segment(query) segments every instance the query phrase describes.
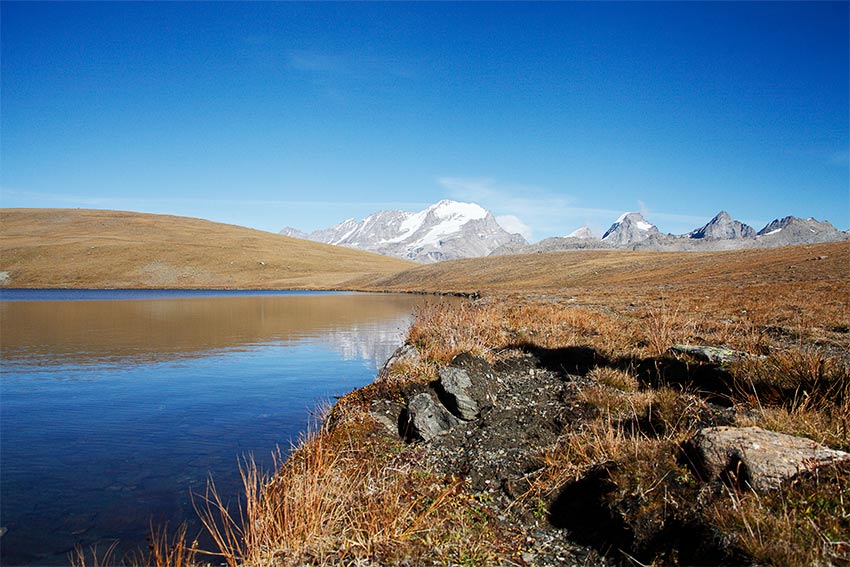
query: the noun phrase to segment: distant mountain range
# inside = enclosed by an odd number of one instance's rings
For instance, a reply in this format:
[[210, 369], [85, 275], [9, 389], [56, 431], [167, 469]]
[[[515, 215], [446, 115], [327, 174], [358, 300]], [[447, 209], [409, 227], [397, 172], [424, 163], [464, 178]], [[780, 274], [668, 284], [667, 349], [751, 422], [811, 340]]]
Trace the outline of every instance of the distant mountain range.
[[417, 213], [398, 211], [379, 211], [360, 221], [349, 219], [333, 227], [307, 234], [292, 228], [282, 229], [281, 234], [325, 243], [346, 246], [426, 263], [460, 258], [580, 249], [610, 249], [684, 251], [734, 250], [748, 248], [760, 248], [850, 240], [850, 231], [842, 232], [828, 222], [789, 216], [773, 221], [757, 232], [751, 227], [734, 219], [725, 211], [721, 211], [705, 225], [683, 235], [664, 234], [637, 212], [627, 212], [620, 216], [599, 239], [588, 227], [582, 227], [564, 237], [552, 237], [530, 245], [520, 234], [511, 234], [499, 225], [493, 214], [476, 204], [444, 200]]
[[523, 246], [529, 244], [521, 235], [509, 233], [498, 224], [493, 214], [476, 204], [443, 200], [419, 212], [389, 211], [379, 211], [360, 221], [349, 219], [332, 227], [307, 234], [292, 228], [286, 228], [279, 232], [284, 235], [325, 243], [350, 247], [425, 263], [462, 258], [486, 256], [498, 248], [508, 244]]

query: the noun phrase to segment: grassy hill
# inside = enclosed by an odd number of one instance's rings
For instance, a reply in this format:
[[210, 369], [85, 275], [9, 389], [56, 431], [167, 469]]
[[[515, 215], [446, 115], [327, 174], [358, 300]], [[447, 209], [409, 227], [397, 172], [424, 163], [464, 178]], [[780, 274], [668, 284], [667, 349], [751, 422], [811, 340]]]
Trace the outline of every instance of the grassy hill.
[[412, 263], [375, 254], [285, 237], [280, 235], [192, 218], [101, 210], [55, 209], [1, 209], [0, 214], [0, 272], [5, 272], [2, 284], [8, 287], [35, 288], [220, 288], [323, 289], [338, 288], [352, 278], [377, 277], [410, 268]]
[[802, 319], [829, 320], [836, 326], [847, 325], [847, 299], [850, 295], [850, 243], [841, 242], [790, 247], [724, 252], [684, 252], [574, 251], [468, 259], [415, 267], [399, 273], [361, 279], [350, 284], [357, 288], [393, 291], [434, 291], [468, 293], [480, 292], [484, 295], [540, 295], [572, 299], [577, 304], [618, 306], [641, 303], [671, 306], [682, 311], [718, 313], [743, 310], [751, 319], [756, 312], [767, 321]]
[[363, 287], [401, 291], [513, 292], [562, 293], [571, 289], [595, 290], [598, 294], [609, 288], [619, 293], [624, 289], [645, 287], [652, 284], [672, 286], [691, 285], [706, 285], [736, 279], [736, 284], [749, 285], [768, 281], [781, 283], [843, 279], [846, 283], [850, 264], [850, 243], [843, 242], [790, 247], [722, 252], [677, 252], [584, 250], [466, 259], [415, 267], [405, 271], [370, 280], [365, 278], [355, 283]]

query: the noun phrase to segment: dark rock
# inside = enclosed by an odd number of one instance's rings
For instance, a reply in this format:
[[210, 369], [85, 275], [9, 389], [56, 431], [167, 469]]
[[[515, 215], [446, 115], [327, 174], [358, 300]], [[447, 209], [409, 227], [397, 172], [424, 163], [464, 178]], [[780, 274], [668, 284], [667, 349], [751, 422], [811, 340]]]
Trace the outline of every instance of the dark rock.
[[482, 359], [462, 354], [452, 362], [452, 366], [465, 370], [473, 386], [468, 392], [479, 406], [478, 419], [463, 422], [429, 444], [428, 458], [439, 469], [452, 474], [460, 473], [468, 477], [474, 490], [497, 490], [509, 496], [517, 496], [528, 489], [527, 478], [541, 467], [540, 452], [554, 445], [565, 424], [571, 421], [571, 415], [586, 410], [565, 390], [577, 386], [566, 380], [558, 373], [540, 367], [540, 360], [532, 354], [506, 361], [494, 367]]
[[430, 441], [438, 436], [447, 432], [460, 423], [447, 409], [433, 399], [431, 393], [423, 392], [414, 396], [408, 404], [407, 411], [408, 434], [412, 437]]
[[439, 373], [441, 393], [441, 399], [449, 410], [455, 415], [466, 421], [476, 419], [479, 415], [479, 406], [470, 393], [473, 385], [468, 373], [462, 368], [449, 366], [440, 369]]
[[684, 451], [693, 470], [700, 479], [707, 482], [719, 480], [740, 488], [748, 488], [762, 493], [778, 488], [783, 481], [826, 464], [842, 461], [850, 458], [850, 454], [831, 449], [810, 439], [773, 432], [756, 427], [739, 428], [722, 426], [702, 429], [684, 445]]

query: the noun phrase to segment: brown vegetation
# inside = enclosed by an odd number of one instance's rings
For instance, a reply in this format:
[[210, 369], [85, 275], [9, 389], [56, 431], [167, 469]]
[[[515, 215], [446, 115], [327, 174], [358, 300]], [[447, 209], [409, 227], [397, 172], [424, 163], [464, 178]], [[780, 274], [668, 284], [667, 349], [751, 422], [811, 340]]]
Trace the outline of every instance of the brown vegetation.
[[[607, 261], [608, 279], [550, 274], [552, 285], [518, 274], [498, 282], [494, 278], [476, 282], [472, 265], [488, 270], [484, 260], [416, 268], [403, 278], [426, 275], [425, 289], [445, 275], [453, 292], [522, 287], [537, 294], [493, 295], [473, 303], [422, 308], [408, 338], [423, 356], [421, 361], [403, 363], [376, 384], [343, 400], [334, 411], [338, 415], [365, 415], [366, 401], [377, 395], [402, 397], [409, 384], [434, 379], [437, 367], [464, 351], [493, 361], [513, 357], [530, 348], [558, 349], [571, 346], [591, 347], [606, 362], [586, 374], [597, 384], [581, 391], [580, 399], [594, 417], [566, 430], [556, 446], [547, 449], [525, 495], [513, 504], [512, 512], [545, 510], [551, 521], [559, 495], [574, 483], [604, 475], [607, 505], [631, 536], [630, 544], [618, 553], [616, 537], [610, 543], [611, 558], [620, 561], [631, 551], [644, 561], [666, 564], [681, 562], [679, 548], [659, 549], [651, 534], [667, 533], [671, 542], [703, 537], [710, 549], [690, 549], [690, 553], [715, 553], [714, 561], [755, 561], [764, 564], [817, 564], [846, 560], [850, 535], [850, 501], [845, 488], [850, 480], [846, 466], [823, 470], [821, 479], [802, 481], [767, 498], [699, 487], [681, 457], [678, 447], [700, 427], [717, 422], [750, 425], [806, 436], [839, 449], [850, 450], [847, 433], [850, 416], [850, 361], [845, 357], [850, 347], [850, 279], [847, 272], [850, 247], [840, 244], [738, 254], [716, 254], [694, 257], [683, 272], [678, 255], [652, 254], [631, 259], [627, 276], [614, 276], [622, 259], [574, 256], [579, 273], [589, 273], [587, 265]], [[728, 367], [725, 382], [711, 383], [690, 372], [678, 373], [663, 368], [690, 367], [666, 352], [675, 343], [723, 346], [754, 355]], [[524, 543], [513, 513], [504, 522], [494, 521], [477, 534], [495, 554], [489, 561], [522, 561], [515, 553]], [[452, 495], [452, 513], [482, 495], [469, 491]], [[401, 547], [420, 560], [451, 561], [449, 556], [417, 554], [415, 548]], [[525, 259], [540, 267], [557, 256], [541, 255]], [[399, 455], [415, 463], [413, 446]], [[494, 533], [510, 544], [498, 549]], [[439, 533], [434, 533], [431, 549], [439, 548]], [[689, 537], [683, 527], [702, 526]]]
[[[586, 288], [580, 306], [572, 294], [490, 296], [475, 302], [422, 307], [408, 337], [422, 358], [401, 362], [372, 385], [340, 400], [322, 429], [309, 436], [291, 459], [248, 500], [263, 502], [262, 512], [246, 519], [248, 525], [268, 525], [273, 517], [294, 534], [275, 536], [252, 548], [231, 546], [232, 564], [350, 564], [359, 560], [390, 564], [406, 559], [415, 564], [523, 564], [530, 517], [559, 526], [565, 520], [559, 504], [575, 485], [583, 492], [603, 487], [604, 505], [616, 521], [608, 541], [582, 540], [621, 562], [635, 554], [642, 563], [675, 564], [692, 560], [812, 565], [847, 560], [850, 535], [850, 475], [846, 466], [824, 469], [818, 478], [803, 478], [767, 498], [698, 484], [682, 459], [679, 446], [702, 426], [719, 423], [750, 425], [806, 436], [839, 449], [850, 450], [847, 428], [850, 417], [850, 339], [848, 313], [847, 245], [827, 246], [835, 262], [819, 259], [813, 271], [793, 273], [792, 282], [776, 251], [763, 251], [740, 265], [737, 256], [718, 254], [701, 284], [671, 286], [664, 279], [629, 283], [630, 294]], [[464, 352], [492, 361], [511, 359], [535, 348], [554, 350], [586, 346], [603, 362], [586, 372], [591, 382], [578, 396], [590, 416], [568, 427], [555, 446], [546, 448], [524, 494], [506, 506], [490, 493], [475, 491], [459, 477], [439, 475], [423, 456], [424, 446], [407, 445], [386, 435], [367, 411], [374, 398], [405, 400], [412, 387], [435, 379], [437, 367]], [[731, 347], [753, 355], [727, 367], [720, 382], [703, 381], [690, 364], [666, 353], [676, 342]], [[785, 251], [796, 258], [825, 254], [804, 248]], [[758, 294], [743, 283], [749, 277], [762, 282]], [[580, 537], [582, 526], [568, 526]], [[251, 548], [269, 554], [260, 559]], [[670, 544], [658, 544], [658, 533]]]
[[325, 289], [340, 288], [351, 278], [393, 273], [413, 266], [410, 262], [355, 250], [316, 243], [245, 228], [189, 218], [114, 211], [65, 209], [1, 209], [0, 214], [0, 272], [7, 272], [1, 285], [24, 288], [66, 288]]

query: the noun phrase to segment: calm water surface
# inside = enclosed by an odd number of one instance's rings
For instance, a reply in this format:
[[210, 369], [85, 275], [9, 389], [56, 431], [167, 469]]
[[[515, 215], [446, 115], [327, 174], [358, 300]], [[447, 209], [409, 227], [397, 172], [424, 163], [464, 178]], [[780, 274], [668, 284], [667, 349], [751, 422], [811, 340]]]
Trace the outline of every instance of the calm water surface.
[[401, 342], [415, 306], [429, 300], [416, 296], [269, 292], [4, 291], [0, 292], [0, 349], [2, 356], [0, 399], [0, 526], [9, 529], [0, 542], [1, 565], [65, 565], [74, 544], [103, 548], [120, 539], [120, 553], [144, 546], [149, 522], [190, 523], [190, 534], [200, 532], [189, 493], [202, 491], [210, 474], [222, 494], [239, 495], [238, 458], [251, 453], [268, 468], [276, 445], [284, 449], [303, 431], [316, 404], [370, 382], [381, 364]]

